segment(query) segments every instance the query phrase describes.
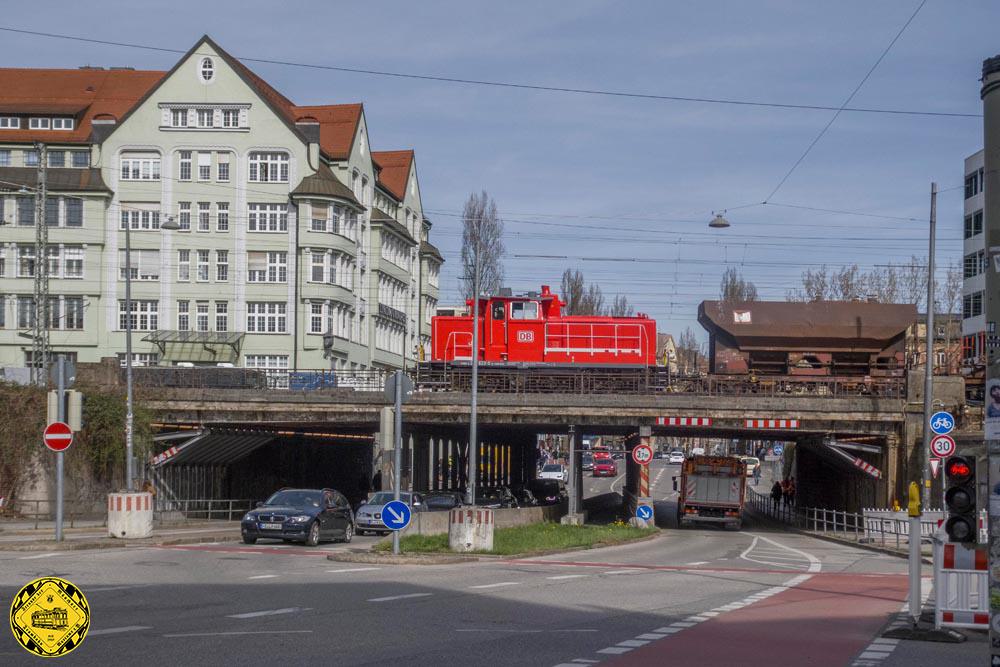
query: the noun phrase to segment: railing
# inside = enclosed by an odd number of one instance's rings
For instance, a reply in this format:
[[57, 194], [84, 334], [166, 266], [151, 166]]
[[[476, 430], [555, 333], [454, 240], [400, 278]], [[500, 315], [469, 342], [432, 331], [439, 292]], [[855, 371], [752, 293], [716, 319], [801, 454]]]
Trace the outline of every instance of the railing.
[[298, 370], [210, 367], [188, 367], [148, 366], [133, 369], [135, 385], [139, 387], [162, 388], [229, 388], [234, 389], [308, 391], [336, 389], [358, 391], [382, 391], [388, 372], [380, 370], [340, 370], [320, 369]]
[[[472, 360], [474, 338], [472, 332], [459, 332], [453, 331], [448, 334], [445, 343], [445, 356], [448, 359], [461, 360]], [[460, 337], [463, 340], [468, 339], [468, 344], [463, 344], [459, 342]], [[460, 349], [468, 353], [459, 354]]]
[[[38, 529], [40, 522], [55, 520], [55, 499], [23, 499], [19, 498], [0, 507], [0, 516], [15, 519], [26, 519], [33, 522], [33, 528]], [[64, 520], [69, 520], [69, 527], [75, 527], [75, 520], [89, 517], [106, 519], [106, 500], [97, 501], [93, 500], [67, 499], [64, 505]], [[44, 504], [45, 510], [41, 510]]]
[[[909, 541], [909, 520], [900, 518], [881, 516], [882, 512], [877, 515], [822, 508], [798, 507], [784, 504], [783, 499], [776, 504], [770, 496], [748, 489], [748, 501], [756, 512], [796, 527], [814, 532], [829, 533], [861, 543], [895, 547], [900, 550]], [[920, 523], [922, 542], [929, 542], [941, 524], [936, 511], [928, 512], [933, 518], [922, 517]]]
[[248, 511], [254, 507], [254, 501], [247, 499], [195, 499], [163, 500], [158, 498], [154, 504], [155, 506], [154, 513], [159, 514], [166, 512], [179, 512], [189, 519], [195, 518], [206, 519], [224, 519], [229, 521], [238, 520]]
[[[625, 324], [601, 322], [591, 323], [554, 322], [544, 324], [544, 353], [587, 354], [607, 354], [633, 356], [643, 360], [645, 351], [649, 349], [645, 326], [640, 324]], [[612, 332], [604, 334], [610, 327]]]

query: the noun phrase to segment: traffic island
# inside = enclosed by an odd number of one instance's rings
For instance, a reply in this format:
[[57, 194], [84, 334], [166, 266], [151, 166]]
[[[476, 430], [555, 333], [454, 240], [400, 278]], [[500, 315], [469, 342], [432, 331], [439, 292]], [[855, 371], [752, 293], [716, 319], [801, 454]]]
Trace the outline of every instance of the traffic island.
[[[575, 550], [611, 546], [655, 537], [660, 532], [655, 529], [633, 527], [621, 522], [605, 525], [567, 525], [547, 522], [507, 528], [495, 528], [492, 549], [471, 551], [477, 556], [529, 556]], [[449, 535], [404, 535], [400, 541], [400, 549], [403, 554], [439, 554], [457, 557], [449, 548]], [[373, 547], [372, 554], [380, 554], [391, 551], [391, 543], [381, 542]]]

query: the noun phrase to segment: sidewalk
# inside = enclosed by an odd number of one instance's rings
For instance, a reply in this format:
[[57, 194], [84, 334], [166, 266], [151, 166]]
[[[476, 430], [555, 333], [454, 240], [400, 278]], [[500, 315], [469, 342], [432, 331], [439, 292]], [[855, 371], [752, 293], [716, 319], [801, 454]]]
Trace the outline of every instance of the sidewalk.
[[123, 540], [109, 537], [106, 529], [100, 520], [87, 521], [85, 526], [78, 525], [74, 528], [63, 527], [63, 542], [56, 542], [54, 538], [55, 530], [53, 521], [39, 522], [39, 529], [33, 529], [35, 521], [0, 521], [0, 551], [53, 551], [163, 545], [194, 544], [208, 542], [229, 542], [241, 540], [239, 522], [201, 520], [172, 523], [154, 527], [152, 536], [148, 538]]

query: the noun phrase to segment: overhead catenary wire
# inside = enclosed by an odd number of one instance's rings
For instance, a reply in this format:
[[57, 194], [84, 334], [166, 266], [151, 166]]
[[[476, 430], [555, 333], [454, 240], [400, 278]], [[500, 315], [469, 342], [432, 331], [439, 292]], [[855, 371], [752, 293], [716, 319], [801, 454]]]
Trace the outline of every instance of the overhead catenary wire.
[[[947, 112], [904, 109], [887, 109], [822, 105], [798, 103], [769, 102], [723, 98], [673, 95], [564, 86], [557, 86], [401, 72], [358, 67], [300, 62], [278, 59], [235, 56], [241, 61], [265, 64], [384, 77], [534, 91], [649, 100], [769, 108], [793, 110], [828, 111], [934, 117], [969, 118], [982, 118], [981, 114], [958, 112]], [[25, 29], [8, 26], [0, 26], [0, 31], [40, 37], [168, 53], [181, 54], [187, 53], [188, 49], [161, 47], [150, 45]]]

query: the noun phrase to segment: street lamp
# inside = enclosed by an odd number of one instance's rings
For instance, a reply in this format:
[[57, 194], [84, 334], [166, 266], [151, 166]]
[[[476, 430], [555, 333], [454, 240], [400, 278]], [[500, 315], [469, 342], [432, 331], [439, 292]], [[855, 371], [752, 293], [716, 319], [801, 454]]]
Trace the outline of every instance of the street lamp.
[[731, 226], [728, 220], [724, 218], [722, 214], [713, 212], [715, 216], [707, 225], [711, 228], [727, 228]]
[[[131, 222], [127, 221], [125, 225], [125, 263], [126, 267], [125, 304], [126, 316], [125, 320], [126, 340], [126, 366], [127, 406], [125, 430], [126, 440], [126, 491], [132, 491], [134, 482], [133, 439], [134, 424], [133, 403], [133, 373], [132, 350], [132, 309], [131, 286], [131, 241], [130, 236]], [[168, 216], [160, 226], [161, 231], [166, 230], [171, 231], [180, 229], [179, 225], [174, 218]]]

